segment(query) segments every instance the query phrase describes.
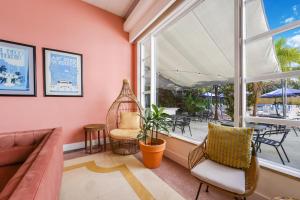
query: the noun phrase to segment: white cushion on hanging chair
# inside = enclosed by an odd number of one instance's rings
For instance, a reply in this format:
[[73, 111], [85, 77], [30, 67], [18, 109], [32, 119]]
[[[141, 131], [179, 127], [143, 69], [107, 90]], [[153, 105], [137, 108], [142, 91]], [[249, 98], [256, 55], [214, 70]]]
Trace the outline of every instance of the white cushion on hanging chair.
[[136, 139], [138, 134], [140, 133], [140, 129], [114, 129], [110, 131], [110, 135], [112, 138], [119, 139]]

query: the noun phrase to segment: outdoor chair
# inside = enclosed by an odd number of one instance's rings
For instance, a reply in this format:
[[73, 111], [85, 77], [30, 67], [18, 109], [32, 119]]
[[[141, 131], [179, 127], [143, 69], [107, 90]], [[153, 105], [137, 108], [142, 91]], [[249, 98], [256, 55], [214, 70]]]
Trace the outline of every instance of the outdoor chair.
[[175, 119], [173, 126], [173, 130], [174, 132], [176, 127], [180, 128], [182, 134], [186, 133], [185, 132], [185, 127], [188, 127], [189, 128], [189, 132], [192, 137], [191, 129], [190, 126], [191, 118], [184, 116], [183, 117], [179, 117]]
[[203, 111], [202, 115], [202, 119], [206, 121], [211, 121], [213, 118], [213, 114], [210, 110], [206, 110], [204, 111]]
[[[207, 138], [205, 138], [202, 144], [198, 146], [192, 151], [189, 153], [188, 160], [188, 166], [192, 173], [200, 182], [196, 197], [195, 199], [197, 200], [198, 198], [203, 184], [206, 184], [206, 193], [209, 187], [213, 187], [217, 189], [222, 192], [228, 193], [232, 195], [236, 198], [242, 198], [245, 200], [247, 196], [251, 195], [254, 191], [256, 187], [259, 173], [259, 168], [255, 150], [253, 142], [252, 145], [252, 154], [249, 168], [243, 169], [238, 169], [230, 167], [211, 161], [206, 154], [208, 146]], [[203, 176], [195, 174], [197, 170], [197, 166], [199, 173], [203, 173]]]
[[[282, 150], [288, 162], [290, 162], [285, 150], [282, 145], [286, 138], [290, 130], [288, 129], [281, 130], [279, 129], [277, 130], [273, 130], [265, 131], [261, 136], [259, 135], [255, 138], [256, 150], [256, 151], [260, 150], [261, 152], [261, 144], [270, 145], [268, 146], [273, 146], [276, 150], [278, 154], [283, 165], [285, 165], [285, 163], [278, 149], [280, 147]], [[280, 133], [282, 136], [283, 137], [279, 140], [270, 139], [269, 136], [267, 139], [265, 136], [279, 135]]]
[[275, 125], [275, 130], [281, 131], [280, 130], [282, 131], [286, 129], [287, 128], [286, 125]]
[[294, 127], [292, 127], [293, 130], [296, 136], [298, 137], [298, 133], [297, 130], [300, 131], [300, 128]]

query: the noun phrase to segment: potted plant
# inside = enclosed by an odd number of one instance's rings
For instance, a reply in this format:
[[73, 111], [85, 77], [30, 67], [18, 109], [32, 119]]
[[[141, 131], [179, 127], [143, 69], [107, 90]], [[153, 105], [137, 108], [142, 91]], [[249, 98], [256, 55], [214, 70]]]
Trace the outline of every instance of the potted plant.
[[163, 153], [165, 149], [166, 145], [166, 141], [158, 138], [158, 131], [164, 131], [168, 133], [168, 114], [164, 113], [164, 108], [159, 108], [155, 105], [152, 105], [152, 110], [148, 109], [145, 111], [145, 115], [141, 116], [144, 123], [138, 136], [140, 148], [142, 152], [144, 165], [148, 168], [155, 168], [159, 167], [162, 159]]

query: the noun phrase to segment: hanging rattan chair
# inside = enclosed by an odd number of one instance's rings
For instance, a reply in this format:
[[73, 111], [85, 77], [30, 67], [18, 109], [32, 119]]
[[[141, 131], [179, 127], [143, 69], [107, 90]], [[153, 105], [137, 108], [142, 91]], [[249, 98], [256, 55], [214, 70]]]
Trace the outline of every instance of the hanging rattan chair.
[[[140, 105], [129, 84], [128, 80], [123, 80], [123, 84], [122, 89], [118, 97], [113, 103], [110, 108], [107, 114], [106, 121], [106, 130], [109, 136], [111, 148], [113, 153], [124, 155], [134, 154], [139, 151], [139, 146], [137, 136], [139, 132], [142, 125], [142, 121], [140, 117], [142, 113], [142, 109]], [[132, 113], [136, 113], [139, 118], [139, 124], [137, 129], [120, 129], [121, 113], [123, 112]]]

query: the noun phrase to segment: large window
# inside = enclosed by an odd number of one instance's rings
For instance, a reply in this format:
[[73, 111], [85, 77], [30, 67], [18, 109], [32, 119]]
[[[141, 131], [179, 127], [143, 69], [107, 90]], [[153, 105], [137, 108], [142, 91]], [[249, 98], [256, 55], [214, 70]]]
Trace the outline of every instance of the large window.
[[[300, 169], [300, 142], [299, 138], [300, 130], [300, 70], [300, 39], [300, 26], [298, 12], [300, 4], [295, 1], [289, 1], [279, 0], [275, 3], [268, 0], [256, 0], [247, 2], [245, 7], [247, 28], [245, 41], [246, 59], [246, 103], [245, 120], [255, 128], [254, 142], [256, 140], [258, 156], [264, 159], [264, 161], [269, 161], [289, 167]], [[250, 12], [254, 7], [263, 12]], [[254, 66], [259, 66], [261, 70], [253, 70]], [[263, 61], [262, 66], [257, 63], [259, 60]], [[250, 23], [255, 19], [256, 25]]]
[[[253, 140], [256, 144], [258, 155], [264, 161], [276, 165], [300, 169], [300, 137], [300, 12], [300, 5], [298, 1], [294, 0], [287, 1], [281, 0], [271, 3], [272, 0], [208, 0], [197, 2], [193, 5], [175, 12], [174, 17], [164, 21], [154, 30], [139, 41], [140, 85], [140, 99], [145, 108], [154, 103], [165, 108], [165, 112], [170, 115], [170, 133], [175, 136], [201, 142], [207, 134], [207, 122], [213, 122], [229, 126], [237, 125], [255, 128]], [[238, 5], [244, 2], [241, 9]]]

